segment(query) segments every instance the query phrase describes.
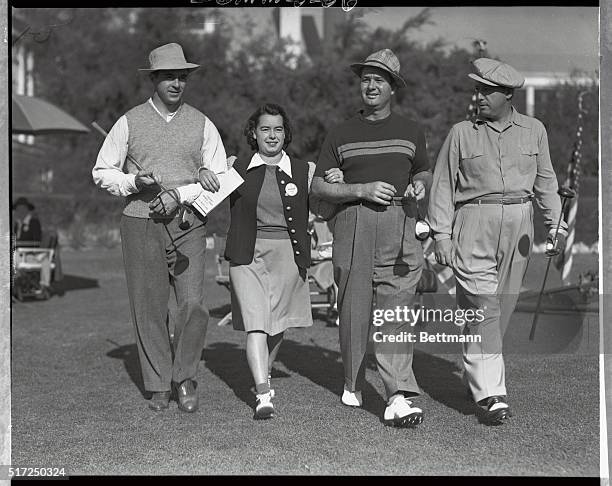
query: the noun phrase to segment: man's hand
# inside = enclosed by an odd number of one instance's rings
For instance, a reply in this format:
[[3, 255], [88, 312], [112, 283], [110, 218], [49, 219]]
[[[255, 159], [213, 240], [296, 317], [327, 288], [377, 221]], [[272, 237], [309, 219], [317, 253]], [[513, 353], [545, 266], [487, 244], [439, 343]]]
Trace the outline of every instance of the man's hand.
[[555, 230], [551, 229], [547, 237], [545, 254], [550, 257], [555, 256], [561, 253], [565, 250], [566, 244], [567, 234], [564, 229], [560, 228], [558, 232], [555, 240]]
[[198, 172], [198, 178], [200, 183], [204, 189], [210, 192], [216, 192], [219, 190], [220, 186], [219, 180], [214, 172], [208, 169], [204, 168], [200, 168]]
[[404, 197], [408, 197], [416, 199], [418, 201], [424, 198], [426, 194], [425, 184], [421, 180], [417, 180], [408, 185], [404, 194]]
[[342, 183], [344, 182], [343, 173], [339, 168], [334, 167], [327, 170], [324, 177], [325, 182], [330, 183]]
[[155, 213], [163, 215], [169, 215], [175, 211], [179, 204], [179, 199], [178, 194], [176, 190], [172, 189], [173, 190], [164, 191], [160, 192], [149, 204], [149, 208]]
[[439, 264], [452, 267], [455, 256], [454, 252], [454, 248], [451, 239], [443, 239], [435, 241], [434, 251], [436, 260]]
[[153, 171], [149, 170], [140, 170], [135, 176], [135, 184], [138, 190], [142, 190], [143, 187], [158, 184], [154, 176]]
[[390, 205], [391, 198], [396, 194], [396, 190], [393, 185], [380, 181], [363, 184], [361, 198], [382, 205]]

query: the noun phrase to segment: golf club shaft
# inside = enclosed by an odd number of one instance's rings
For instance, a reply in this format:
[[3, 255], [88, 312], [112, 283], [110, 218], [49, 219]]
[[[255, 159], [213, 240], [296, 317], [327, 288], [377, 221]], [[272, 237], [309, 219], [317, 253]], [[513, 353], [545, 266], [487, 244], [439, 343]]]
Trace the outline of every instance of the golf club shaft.
[[[126, 155], [129, 160], [134, 164], [139, 171], [143, 171], [144, 169], [142, 167], [131, 154], [127, 153]], [[92, 126], [101, 133], [104, 137], [108, 137], [108, 134], [96, 121], [92, 122]], [[160, 183], [157, 180], [155, 181], [163, 191], [166, 191], [166, 188]]]
[[[535, 312], [529, 336], [529, 340], [533, 341], [539, 315], [539, 311], [543, 294], [545, 288], [547, 277], [552, 259], [552, 256], [548, 256], [548, 261], [542, 285], [541, 289], [539, 294]], [[560, 214], [554, 236], [553, 241], [553, 248], [555, 246], [562, 217], [567, 199], [566, 197], [562, 197], [563, 200]]]
[[[163, 185], [152, 176], [153, 179], [162, 190], [168, 192], [171, 196], [177, 203], [180, 209], [180, 216], [184, 221], [184, 214], [185, 208], [177, 198], [172, 192], [167, 190]], [[94, 120], [91, 125], [106, 138], [109, 134]], [[140, 164], [136, 161], [134, 157], [127, 153], [126, 155], [129, 160], [136, 166], [139, 171], [143, 171], [144, 170]]]
[[562, 197], [562, 205], [561, 210], [553, 238], [553, 249], [557, 242], [558, 233], [560, 228], [560, 223], [562, 219], [564, 212], [566, 203], [568, 199], [567, 197], [563, 196]]
[[533, 341], [539, 315], [539, 311], [543, 294], [545, 288], [547, 277], [552, 259], [549, 257], [541, 289], [539, 293], [537, 303], [531, 328], [529, 336], [529, 341]]

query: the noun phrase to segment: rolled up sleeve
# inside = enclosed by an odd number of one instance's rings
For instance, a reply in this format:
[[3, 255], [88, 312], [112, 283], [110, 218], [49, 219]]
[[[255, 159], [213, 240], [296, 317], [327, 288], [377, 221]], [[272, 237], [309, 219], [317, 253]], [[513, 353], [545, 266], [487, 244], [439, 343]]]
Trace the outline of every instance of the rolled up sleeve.
[[124, 164], [128, 151], [128, 141], [129, 135], [127, 119], [124, 114], [115, 124], [107, 135], [99, 152], [92, 173], [93, 180], [96, 186], [106, 190], [110, 193], [117, 196], [127, 196], [139, 192], [135, 184], [135, 175], [123, 171]]

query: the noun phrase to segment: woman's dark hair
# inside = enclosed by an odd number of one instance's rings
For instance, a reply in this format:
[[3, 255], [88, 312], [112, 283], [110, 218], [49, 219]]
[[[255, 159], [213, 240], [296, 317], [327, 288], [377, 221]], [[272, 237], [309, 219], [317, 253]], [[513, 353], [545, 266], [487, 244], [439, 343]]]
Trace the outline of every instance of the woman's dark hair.
[[266, 103], [258, 108], [248, 119], [243, 132], [250, 147], [257, 152], [258, 148], [257, 141], [254, 136], [258, 122], [261, 116], [266, 114], [271, 115], [278, 115], [282, 116], [285, 135], [283, 149], [285, 149], [290, 143], [292, 139], [292, 131], [291, 124], [284, 109], [279, 105], [271, 103]]

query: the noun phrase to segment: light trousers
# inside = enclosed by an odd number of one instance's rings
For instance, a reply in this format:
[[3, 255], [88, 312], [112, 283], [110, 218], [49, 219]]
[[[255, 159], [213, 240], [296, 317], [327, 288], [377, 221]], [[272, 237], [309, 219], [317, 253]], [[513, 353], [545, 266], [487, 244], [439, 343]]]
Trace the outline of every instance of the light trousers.
[[461, 309], [483, 309], [484, 320], [466, 324], [462, 333], [481, 336], [481, 342], [463, 343], [464, 380], [469, 387], [476, 401], [496, 395], [506, 395], [505, 372], [502, 350], [504, 335], [517, 301], [530, 256], [533, 239], [533, 205], [529, 202], [522, 204], [467, 204], [456, 210], [452, 236], [455, 252], [454, 271], [457, 283], [457, 306]]

